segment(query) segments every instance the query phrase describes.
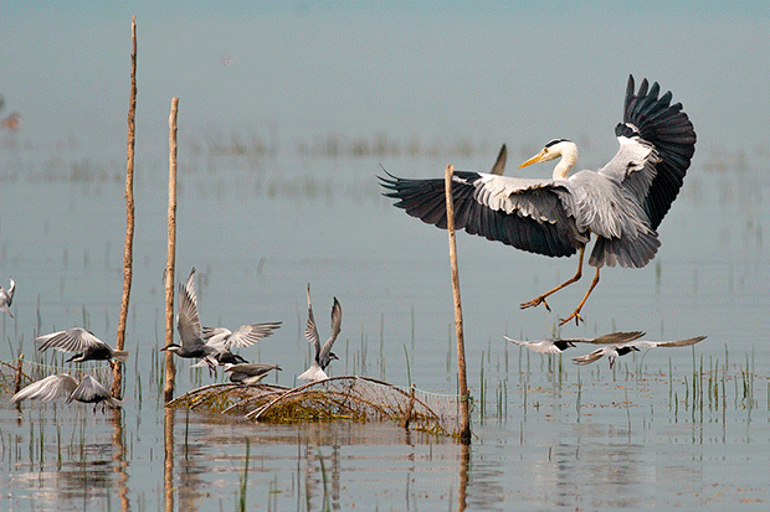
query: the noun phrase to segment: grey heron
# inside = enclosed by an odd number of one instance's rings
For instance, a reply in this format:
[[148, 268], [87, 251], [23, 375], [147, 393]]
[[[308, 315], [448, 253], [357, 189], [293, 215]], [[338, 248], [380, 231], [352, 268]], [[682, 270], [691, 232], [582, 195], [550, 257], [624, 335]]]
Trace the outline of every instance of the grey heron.
[[112, 397], [104, 386], [94, 377], [87, 375], [79, 382], [68, 374], [54, 374], [33, 383], [22, 389], [11, 398], [10, 403], [14, 405], [26, 399], [35, 400], [50, 401], [66, 397], [66, 404], [76, 401], [84, 403], [94, 403], [94, 412], [98, 404], [102, 403], [114, 408], [122, 407], [122, 402]]
[[308, 320], [305, 335], [309, 342], [313, 344], [315, 355], [310, 367], [296, 378], [303, 380], [316, 381], [328, 379], [328, 375], [324, 371], [332, 360], [337, 360], [339, 359], [331, 350], [333, 344], [341, 330], [341, 306], [336, 297], [334, 297], [331, 315], [331, 334], [327, 341], [321, 347], [319, 335], [314, 318], [311, 301], [310, 292], [310, 286], [308, 283], [307, 292], [308, 314]]
[[578, 365], [588, 365], [600, 359], [604, 356], [608, 356], [610, 370], [612, 369], [617, 358], [639, 350], [642, 348], [671, 347], [680, 347], [693, 345], [705, 339], [707, 336], [700, 336], [683, 340], [671, 341], [658, 341], [636, 340], [619, 343], [610, 344], [597, 349], [586, 355], [572, 358], [573, 362]]
[[634, 340], [646, 334], [641, 331], [633, 331], [631, 332], [615, 332], [594, 338], [553, 338], [529, 341], [517, 340], [504, 336], [506, 340], [535, 352], [540, 353], [560, 354], [567, 349], [576, 347], [575, 343], [601, 344], [621, 343]]
[[44, 351], [50, 348], [65, 352], [76, 352], [73, 356], [65, 360], [65, 362], [108, 361], [113, 359], [125, 364], [130, 352], [114, 350], [88, 330], [78, 327], [77, 327], [40, 336], [34, 339], [40, 351]]
[[12, 304], [13, 299], [15, 291], [15, 283], [13, 279], [9, 277], [10, 283], [9, 288], [6, 290], [4, 287], [0, 286], [0, 311], [1, 311], [7, 314], [12, 318], [14, 318], [10, 308]]
[[252, 385], [258, 383], [267, 376], [269, 372], [273, 370], [279, 371], [283, 370], [279, 366], [260, 363], [243, 363], [239, 364], [227, 364], [224, 371], [230, 373], [230, 382], [246, 385]]
[[[456, 228], [524, 250], [552, 257], [570, 256], [580, 252], [577, 273], [564, 283], [519, 306], [523, 309], [542, 304], [550, 311], [545, 298], [581, 278], [585, 247], [593, 233], [596, 239], [588, 264], [596, 268], [596, 273], [587, 292], [572, 314], [561, 321], [562, 325], [574, 318], [577, 324], [581, 321], [580, 311], [599, 280], [599, 271], [604, 265], [637, 268], [644, 267], [655, 255], [660, 245], [657, 229], [678, 193], [694, 152], [696, 135], [692, 124], [679, 103], [671, 104], [672, 95], [669, 91], [659, 97], [660, 87], [657, 82], [650, 86], [645, 78], [636, 93], [633, 76], [629, 76], [624, 103], [623, 120], [614, 128], [620, 147], [615, 156], [598, 171], [584, 170], [568, 175], [578, 156], [576, 143], [563, 139], [552, 140], [536, 155], [519, 166], [560, 158], [550, 179], [533, 179], [455, 170], [452, 178]], [[388, 177], [379, 177], [385, 195], [399, 200], [393, 205], [403, 209], [410, 215], [441, 228], [446, 228], [444, 179], [402, 179], [388, 173]]]

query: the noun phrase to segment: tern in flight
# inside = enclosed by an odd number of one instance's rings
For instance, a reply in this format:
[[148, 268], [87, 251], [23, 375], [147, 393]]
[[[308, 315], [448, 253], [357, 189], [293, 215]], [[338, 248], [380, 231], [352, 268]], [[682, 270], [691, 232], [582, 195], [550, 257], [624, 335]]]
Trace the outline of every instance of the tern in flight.
[[50, 348], [65, 352], [76, 352], [73, 356], [65, 360], [65, 362], [106, 361], [114, 359], [122, 363], [126, 361], [129, 355], [129, 351], [119, 351], [113, 349], [89, 331], [79, 327], [56, 332], [38, 337], [33, 340], [38, 343], [38, 350], [44, 351]]
[[313, 314], [310, 293], [310, 285], [308, 284], [307, 291], [308, 313], [308, 320], [305, 335], [309, 342], [313, 344], [315, 353], [314, 359], [310, 367], [296, 378], [303, 380], [316, 381], [328, 379], [328, 375], [324, 371], [332, 360], [337, 360], [339, 359], [331, 350], [333, 344], [341, 330], [341, 317], [342, 313], [340, 304], [335, 296], [333, 300], [333, 305], [331, 313], [331, 334], [328, 340], [321, 346], [318, 332]]
[[[180, 357], [202, 358], [193, 367], [207, 366], [211, 368], [221, 365], [247, 363], [248, 361], [239, 355], [231, 352], [233, 347], [250, 347], [264, 338], [273, 334], [274, 330], [280, 328], [282, 322], [271, 322], [240, 326], [234, 332], [224, 327], [202, 327], [199, 318], [194, 276], [197, 269], [193, 267], [184, 288], [180, 283], [179, 293], [180, 297], [180, 310], [177, 320], [178, 329], [182, 340], [181, 350], [186, 354]], [[184, 350], [186, 340], [188, 349]]]
[[[695, 149], [696, 135], [692, 124], [679, 103], [672, 104], [670, 91], [660, 95], [660, 86], [656, 83], [650, 86], [645, 78], [636, 92], [633, 76], [629, 76], [624, 103], [622, 122], [614, 128], [620, 147], [614, 158], [597, 171], [584, 170], [568, 175], [578, 158], [577, 144], [565, 139], [553, 139], [538, 153], [519, 167], [560, 158], [550, 179], [534, 179], [455, 170], [452, 181], [456, 228], [527, 251], [553, 257], [570, 256], [579, 252], [577, 273], [564, 283], [519, 306], [523, 309], [542, 304], [550, 311], [546, 298], [581, 278], [585, 248], [593, 232], [596, 240], [588, 263], [597, 269], [589, 289], [572, 314], [561, 321], [562, 325], [572, 319], [579, 323], [581, 310], [599, 280], [599, 272], [602, 267], [642, 268], [653, 259], [660, 245], [657, 229], [679, 192]], [[447, 227], [444, 179], [404, 179], [389, 174], [379, 178], [387, 196], [399, 200], [393, 205], [405, 210], [410, 215], [441, 228]]]
[[649, 349], [659, 347], [680, 347], [693, 345], [705, 339], [706, 335], [697, 337], [675, 341], [658, 341], [636, 340], [619, 343], [614, 343], [601, 347], [586, 355], [572, 358], [573, 362], [578, 365], [587, 365], [595, 362], [604, 356], [608, 357], [610, 370], [612, 369], [617, 358], [639, 350], [643, 348]]
[[85, 375], [80, 382], [68, 374], [54, 374], [33, 383], [22, 389], [11, 398], [10, 402], [13, 406], [26, 399], [48, 401], [65, 398], [68, 405], [72, 400], [84, 403], [94, 403], [94, 413], [98, 404], [107, 405], [112, 408], [122, 408], [122, 402], [112, 397], [104, 386], [95, 378], [90, 375]]
[[9, 277], [10, 281], [10, 285], [7, 290], [0, 285], [0, 311], [1, 311], [7, 314], [12, 318], [14, 318], [12, 312], [10, 311], [10, 307], [12, 303], [15, 291], [15, 283], [13, 279]]
[[621, 343], [637, 339], [645, 334], [643, 331], [633, 331], [631, 332], [616, 332], [593, 338], [553, 338], [529, 341], [515, 340], [503, 335], [506, 340], [535, 352], [540, 353], [560, 354], [567, 349], [576, 347], [575, 343], [601, 344]]
[[[180, 344], [171, 342], [159, 351], [168, 351], [182, 358], [202, 359], [215, 354], [217, 349], [206, 344], [203, 339], [202, 330], [197, 307], [197, 298], [195, 292], [194, 282], [195, 268], [193, 267], [185, 285], [180, 283], [178, 291], [179, 297], [179, 303], [177, 317], [177, 327], [180, 339]], [[212, 368], [213, 363], [209, 363], [209, 367]]]

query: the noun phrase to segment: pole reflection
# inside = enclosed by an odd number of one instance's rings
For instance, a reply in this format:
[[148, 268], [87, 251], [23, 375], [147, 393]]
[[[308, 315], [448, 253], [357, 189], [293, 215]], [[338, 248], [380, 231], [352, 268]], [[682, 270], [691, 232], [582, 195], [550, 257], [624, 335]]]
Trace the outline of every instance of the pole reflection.
[[118, 473], [118, 482], [119, 497], [121, 504], [121, 510], [124, 512], [130, 511], [130, 503], [128, 497], [128, 489], [127, 484], [128, 478], [128, 474], [126, 470], [128, 463], [126, 460], [126, 452], [124, 440], [123, 417], [123, 412], [121, 408], [112, 409], [112, 422], [114, 430], [113, 435], [113, 444], [115, 448], [115, 452], [113, 456], [113, 461], [115, 462], [114, 471]]
[[461, 443], [461, 453], [459, 479], [458, 502], [458, 512], [463, 512], [467, 507], [466, 497], [468, 481], [468, 476], [470, 449], [470, 445], [465, 443]]

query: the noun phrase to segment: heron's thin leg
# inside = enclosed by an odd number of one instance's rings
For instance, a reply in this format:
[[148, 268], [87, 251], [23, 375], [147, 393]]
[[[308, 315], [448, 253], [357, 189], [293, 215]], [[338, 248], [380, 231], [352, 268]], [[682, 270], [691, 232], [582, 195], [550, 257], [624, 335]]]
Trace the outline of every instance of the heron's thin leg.
[[588, 290], [586, 294], [573, 313], [567, 318], [560, 321], [560, 325], [564, 325], [566, 323], [570, 320], [574, 318], [576, 322], [576, 325], [579, 325], [579, 321], [583, 320], [579, 313], [586, 301], [588, 297], [591, 293], [599, 281], [599, 273], [600, 269], [597, 267], [596, 273]]
[[579, 262], [576, 274], [568, 280], [555, 288], [541, 295], [530, 301], [520, 304], [520, 309], [525, 309], [543, 304], [549, 312], [551, 311], [545, 299], [552, 294], [569, 285], [579, 280], [582, 276], [582, 270], [585, 247], [586, 246], [580, 247]]

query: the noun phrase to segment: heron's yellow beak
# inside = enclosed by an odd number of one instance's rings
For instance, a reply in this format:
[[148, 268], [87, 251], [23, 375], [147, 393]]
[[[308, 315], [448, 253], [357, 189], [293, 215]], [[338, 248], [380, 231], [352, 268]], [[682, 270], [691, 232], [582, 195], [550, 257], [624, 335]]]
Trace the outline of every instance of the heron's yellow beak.
[[548, 160], [545, 157], [548, 152], [546, 148], [545, 148], [536, 155], [527, 160], [518, 166], [522, 168], [532, 164]]

